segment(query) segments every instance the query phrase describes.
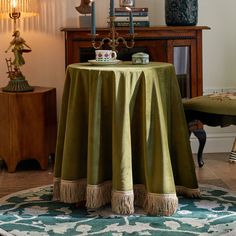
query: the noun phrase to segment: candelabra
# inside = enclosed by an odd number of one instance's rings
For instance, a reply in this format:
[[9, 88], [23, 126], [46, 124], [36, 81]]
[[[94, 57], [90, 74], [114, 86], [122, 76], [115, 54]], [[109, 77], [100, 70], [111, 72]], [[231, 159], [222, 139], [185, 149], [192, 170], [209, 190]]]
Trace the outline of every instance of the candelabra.
[[134, 40], [135, 35], [134, 32], [134, 28], [132, 11], [130, 8], [126, 7], [127, 11], [129, 11], [129, 16], [130, 22], [129, 20], [130, 28], [127, 40], [123, 37], [119, 36], [118, 32], [116, 31], [115, 22], [115, 15], [114, 0], [110, 0], [110, 13], [108, 18], [109, 20], [108, 24], [110, 29], [108, 36], [104, 38], [100, 41], [96, 41], [96, 38], [98, 34], [96, 34], [96, 23], [95, 14], [96, 16], [95, 7], [95, 2], [91, 1], [91, 29], [92, 45], [94, 49], [100, 49], [106, 43], [104, 42], [108, 42], [108, 44], [113, 51], [117, 51], [117, 49], [116, 49], [120, 43], [120, 42], [123, 43], [126, 48], [133, 48], [135, 43]]
[[133, 32], [129, 32], [131, 33], [127, 34], [129, 39], [130, 39], [129, 41], [127, 40], [123, 37], [119, 36], [119, 34], [116, 30], [115, 25], [115, 16], [110, 16], [109, 19], [108, 25], [110, 26], [110, 30], [108, 34], [108, 37], [103, 38], [100, 42], [96, 41], [96, 36], [99, 34], [91, 34], [92, 38], [92, 45], [95, 50], [102, 48], [106, 41], [110, 47], [113, 51], [117, 51], [117, 49], [116, 49], [120, 43], [123, 43], [124, 46], [129, 49], [134, 47], [135, 41], [134, 43], [135, 33]]

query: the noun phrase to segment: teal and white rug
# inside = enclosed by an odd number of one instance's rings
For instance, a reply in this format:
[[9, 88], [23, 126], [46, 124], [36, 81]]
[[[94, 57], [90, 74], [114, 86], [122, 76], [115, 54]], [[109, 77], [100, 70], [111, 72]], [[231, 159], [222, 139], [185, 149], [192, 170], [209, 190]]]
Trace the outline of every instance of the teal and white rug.
[[69, 236], [78, 235], [102, 235], [106, 236], [139, 235], [163, 235], [167, 236], [202, 235], [224, 235], [231, 236], [236, 235], [236, 196], [228, 192], [224, 189], [205, 185], [201, 187], [202, 199], [191, 199], [179, 198], [179, 207], [177, 212], [173, 215], [169, 217], [158, 217], [148, 216], [139, 208], [134, 215], [126, 216], [115, 215], [111, 211], [110, 206], [94, 211], [86, 209], [82, 207], [78, 208], [71, 204], [65, 204], [51, 201], [52, 197], [52, 186], [47, 186], [31, 189], [13, 194], [0, 199], [0, 235], [14, 235], [21, 236], [25, 235], [40, 236], [46, 236], [50, 235], [57, 236], [65, 235]]

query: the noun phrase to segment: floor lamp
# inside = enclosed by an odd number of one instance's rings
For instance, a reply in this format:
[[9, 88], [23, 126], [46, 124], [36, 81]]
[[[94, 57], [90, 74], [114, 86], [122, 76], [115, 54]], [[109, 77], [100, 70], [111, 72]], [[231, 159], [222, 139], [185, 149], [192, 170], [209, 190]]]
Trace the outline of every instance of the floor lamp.
[[13, 39], [10, 43], [9, 47], [5, 50], [6, 54], [10, 49], [14, 55], [14, 60], [10, 59], [6, 59], [7, 66], [8, 70], [8, 74], [9, 82], [7, 86], [3, 88], [3, 91], [8, 92], [24, 92], [33, 91], [33, 87], [29, 85], [25, 77], [21, 71], [20, 67], [24, 65], [25, 61], [23, 55], [24, 53], [31, 52], [31, 48], [27, 45], [25, 40], [20, 36], [20, 31], [16, 29], [16, 23], [20, 18], [36, 16], [38, 13], [38, 0], [0, 0], [0, 18], [12, 18], [14, 27], [13, 34]]

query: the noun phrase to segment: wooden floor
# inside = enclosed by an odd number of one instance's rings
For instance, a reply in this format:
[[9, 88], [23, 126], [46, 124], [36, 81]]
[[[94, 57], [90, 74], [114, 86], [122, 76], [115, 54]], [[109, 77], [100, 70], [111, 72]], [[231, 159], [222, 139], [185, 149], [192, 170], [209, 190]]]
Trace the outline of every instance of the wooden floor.
[[236, 163], [231, 163], [227, 160], [229, 160], [229, 153], [218, 153], [214, 154], [206, 154], [204, 155], [204, 159], [205, 165], [201, 168], [197, 167], [196, 161], [195, 163], [196, 169], [196, 173], [198, 180], [199, 184], [209, 184], [229, 189], [236, 193]]
[[[37, 161], [24, 161], [18, 165], [16, 173], [8, 173], [4, 164], [5, 163], [0, 163], [0, 197], [25, 189], [36, 187], [49, 184], [52, 184], [53, 178], [53, 163], [51, 160], [50, 162], [48, 170], [44, 171], [40, 170]], [[218, 153], [216, 154], [204, 154], [205, 165], [200, 169], [195, 162], [196, 168], [196, 172], [199, 184], [209, 184], [217, 186], [226, 188], [232, 190], [236, 193], [236, 163], [229, 163], [228, 160], [229, 153]], [[197, 159], [194, 157], [195, 160]]]
[[0, 169], [0, 197], [22, 190], [40, 186], [45, 185], [52, 184], [53, 180], [53, 165], [51, 161], [49, 163], [49, 167], [47, 171], [40, 170], [39, 164], [34, 160], [30, 160], [28, 161], [24, 161], [19, 163], [17, 167], [17, 171], [13, 173], [8, 173], [6, 167], [3, 162], [2, 164], [1, 162]]

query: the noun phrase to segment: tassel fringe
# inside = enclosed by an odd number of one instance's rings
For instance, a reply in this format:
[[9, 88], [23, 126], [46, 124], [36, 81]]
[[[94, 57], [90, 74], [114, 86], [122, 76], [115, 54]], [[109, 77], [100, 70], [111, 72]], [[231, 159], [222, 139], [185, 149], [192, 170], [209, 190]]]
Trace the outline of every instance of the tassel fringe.
[[[81, 179], [76, 181], [62, 180], [59, 178], [54, 178], [53, 196], [53, 200], [58, 200], [67, 203], [77, 203], [81, 202], [86, 201], [86, 207], [94, 209], [99, 208], [111, 202], [112, 209], [115, 213], [124, 215], [133, 214], [134, 212], [134, 205], [138, 206], [143, 207], [146, 212], [151, 215], [169, 216], [175, 213], [177, 209], [178, 205], [178, 199], [176, 194], [166, 194], [148, 193], [145, 188], [145, 186], [141, 184], [137, 185], [134, 185], [134, 191], [120, 191], [112, 190], [112, 185], [111, 180], [98, 185], [87, 185], [86, 179]], [[200, 191], [198, 188], [192, 189], [182, 186], [176, 186], [176, 192], [178, 195], [182, 195], [189, 198], [200, 198]]]
[[55, 201], [59, 201], [60, 199], [60, 191], [61, 179], [59, 178], [54, 177], [53, 182], [53, 200]]
[[73, 181], [65, 180], [61, 180], [60, 193], [60, 201], [67, 203], [76, 203], [87, 200], [86, 199], [86, 186], [87, 184], [86, 179], [79, 179], [81, 180]]
[[112, 209], [115, 213], [124, 215], [133, 214], [134, 212], [134, 196], [133, 191], [118, 191], [112, 190], [112, 199], [111, 201]]
[[111, 201], [111, 192], [112, 186], [111, 181], [107, 181], [102, 184], [98, 185], [87, 185], [87, 190], [86, 207], [94, 209], [94, 208], [98, 208], [105, 205]]
[[144, 204], [147, 194], [146, 190], [144, 185], [140, 184], [136, 184], [138, 185], [134, 185], [134, 205], [137, 206], [142, 207]]
[[201, 196], [201, 194], [199, 188], [195, 189], [191, 189], [183, 186], [176, 186], [176, 191], [177, 195], [181, 195], [189, 198], [200, 198]]
[[178, 205], [178, 199], [176, 195], [177, 194], [163, 194], [147, 193], [147, 196], [143, 207], [146, 212], [151, 215], [168, 216], [169, 216], [175, 213], [177, 209]]

